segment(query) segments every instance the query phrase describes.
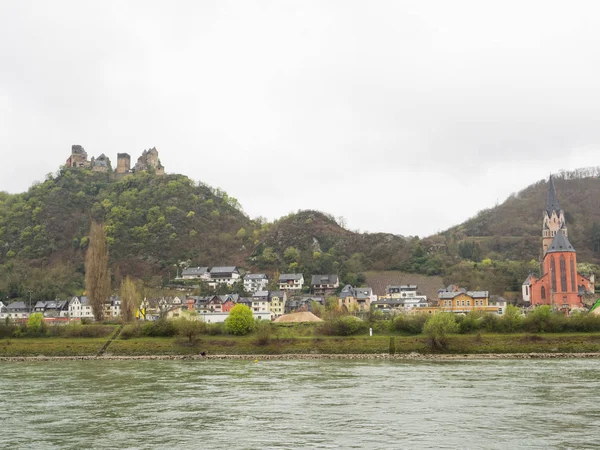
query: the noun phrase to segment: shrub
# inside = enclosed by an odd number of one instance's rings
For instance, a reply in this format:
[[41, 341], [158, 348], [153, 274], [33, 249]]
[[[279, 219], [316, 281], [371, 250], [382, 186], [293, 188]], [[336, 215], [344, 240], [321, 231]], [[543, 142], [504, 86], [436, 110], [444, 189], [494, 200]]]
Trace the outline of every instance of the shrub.
[[1, 324], [0, 325], [0, 338], [7, 338], [13, 336], [17, 328], [18, 327], [9, 321], [6, 322]]
[[227, 318], [225, 321], [225, 328], [228, 333], [235, 335], [245, 335], [251, 332], [254, 328], [255, 324], [252, 311], [247, 305], [237, 304], [231, 309]]
[[352, 316], [339, 316], [341, 317], [334, 318], [327, 321], [321, 326], [321, 333], [326, 335], [341, 336], [347, 336], [368, 331], [368, 324], [363, 321]]
[[225, 328], [224, 323], [214, 323], [210, 324], [206, 324], [206, 334], [211, 335], [218, 335], [225, 334]]
[[196, 337], [205, 331], [205, 323], [199, 320], [183, 318], [181, 318], [175, 321], [175, 329], [177, 330], [177, 334], [188, 339], [188, 344], [193, 344]]
[[558, 332], [565, 331], [569, 326], [567, 317], [563, 313], [557, 312], [553, 312], [550, 306], [546, 305], [542, 305], [537, 307], [525, 317], [523, 326], [526, 331], [531, 332]]
[[389, 346], [389, 353], [390, 355], [394, 355], [396, 351], [396, 344], [395, 339], [394, 337], [390, 337]]
[[591, 314], [587, 313], [576, 313], [571, 316], [568, 326], [570, 331], [587, 332], [595, 332], [600, 331], [600, 315]]
[[32, 335], [40, 335], [45, 332], [47, 327], [44, 321], [43, 314], [38, 312], [30, 315], [28, 319], [27, 324], [26, 331], [27, 329], [27, 334]]
[[66, 326], [57, 326], [51, 328], [57, 328], [56, 332], [65, 337], [79, 337], [90, 338], [103, 337], [107, 336], [114, 331], [114, 327], [99, 324], [83, 325], [79, 323], [71, 323]]
[[257, 345], [267, 345], [270, 340], [272, 332], [272, 326], [270, 322], [260, 320], [256, 323], [255, 327], [257, 339]]
[[423, 331], [430, 337], [432, 348], [437, 348], [442, 349], [446, 347], [446, 338], [447, 334], [456, 333], [458, 330], [458, 326], [456, 322], [454, 314], [450, 313], [440, 313], [430, 316], [424, 326]]
[[428, 318], [427, 314], [420, 313], [418, 314], [401, 314], [397, 316], [393, 320], [393, 328], [397, 331], [412, 334], [421, 334], [423, 330], [423, 327]]
[[174, 322], [163, 318], [160, 319], [155, 321], [144, 322], [141, 326], [141, 335], [145, 336], [154, 337], [171, 337], [178, 333]]
[[125, 325], [121, 331], [120, 336], [120, 338], [124, 340], [132, 338], [139, 337], [141, 333], [141, 328], [139, 324], [138, 323], [134, 323], [134, 324]]
[[458, 332], [463, 334], [470, 333], [478, 331], [481, 327], [482, 318], [480, 312], [472, 311], [467, 314], [463, 316], [457, 316], [456, 321], [458, 325]]
[[516, 332], [522, 330], [523, 326], [524, 319], [519, 310], [516, 306], [512, 305], [507, 305], [506, 309], [504, 314], [499, 321], [499, 327], [500, 331], [507, 332]]

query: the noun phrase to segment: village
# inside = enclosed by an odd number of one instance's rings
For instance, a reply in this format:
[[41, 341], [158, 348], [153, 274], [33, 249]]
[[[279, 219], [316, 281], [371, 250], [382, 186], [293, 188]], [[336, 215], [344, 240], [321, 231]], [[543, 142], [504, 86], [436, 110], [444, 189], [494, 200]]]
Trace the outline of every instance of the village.
[[[377, 296], [369, 286], [342, 285], [338, 274], [312, 274], [308, 284], [302, 273], [280, 273], [275, 281], [265, 273], [246, 273], [238, 266], [186, 267], [173, 281], [180, 284], [181, 295], [156, 298], [144, 298], [134, 314], [138, 320], [174, 319], [184, 317], [209, 323], [223, 323], [235, 304], [247, 305], [255, 319], [271, 321], [293, 312], [309, 312], [318, 307], [334, 308], [341, 312], [358, 316], [371, 312], [378, 312], [384, 315], [409, 314], [423, 314], [432, 315], [443, 312], [466, 314], [475, 311], [502, 316], [508, 303], [502, 296], [490, 296], [487, 290], [470, 290], [454, 284], [439, 288], [436, 298], [429, 298], [421, 293], [416, 284], [389, 285]], [[564, 211], [560, 208], [553, 181], [549, 178], [546, 207], [543, 211], [540, 274], [530, 274], [522, 284], [522, 299], [525, 311], [544, 304], [567, 315], [577, 311], [586, 311], [584, 299], [595, 299], [594, 275], [577, 273], [576, 250], [569, 241]], [[20, 301], [5, 304], [0, 301], [0, 319], [19, 321], [25, 321], [34, 313], [41, 313], [46, 322], [63, 323], [71, 321], [91, 321], [96, 316], [85, 295], [64, 299], [51, 299], [33, 304]], [[121, 317], [121, 299], [117, 296], [111, 296], [105, 300], [104, 319], [118, 321]], [[204, 296], [193, 294], [202, 284], [215, 294]], [[159, 164], [156, 151], [143, 154], [139, 161], [152, 157], [152, 164]], [[82, 150], [74, 146], [72, 160], [77, 165], [75, 155], [80, 155]], [[593, 306], [592, 313], [599, 314], [600, 308]], [[268, 286], [277, 286], [269, 291]]]

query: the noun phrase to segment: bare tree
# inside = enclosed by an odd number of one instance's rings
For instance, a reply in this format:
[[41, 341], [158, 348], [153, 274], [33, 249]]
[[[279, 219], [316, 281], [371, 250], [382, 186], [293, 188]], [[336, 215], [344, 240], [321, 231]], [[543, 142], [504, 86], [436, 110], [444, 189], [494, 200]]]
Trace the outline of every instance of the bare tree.
[[92, 221], [90, 233], [90, 239], [85, 261], [85, 276], [86, 294], [90, 302], [96, 322], [103, 320], [105, 303], [110, 295], [110, 274], [108, 266], [109, 256], [105, 233], [103, 225]]
[[135, 312], [140, 303], [140, 298], [135, 284], [129, 277], [125, 277], [121, 283], [120, 289], [121, 309], [122, 318], [125, 323], [132, 322], [135, 316]]

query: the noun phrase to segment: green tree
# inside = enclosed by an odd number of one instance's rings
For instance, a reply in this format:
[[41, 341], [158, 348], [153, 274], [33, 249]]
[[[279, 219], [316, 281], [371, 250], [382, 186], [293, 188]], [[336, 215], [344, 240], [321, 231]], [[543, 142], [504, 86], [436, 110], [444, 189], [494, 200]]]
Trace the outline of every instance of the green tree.
[[136, 285], [129, 277], [125, 277], [121, 283], [120, 290], [121, 312], [124, 323], [128, 323], [133, 321], [135, 316], [135, 312], [139, 306], [140, 300]]
[[294, 247], [288, 247], [284, 252], [284, 260], [288, 263], [290, 263], [297, 262], [300, 256], [300, 253], [298, 249]]
[[503, 330], [509, 332], [513, 332], [517, 331], [521, 329], [523, 325], [523, 317], [517, 307], [513, 305], [507, 305], [504, 313], [501, 319], [501, 323]]
[[90, 240], [85, 260], [85, 276], [86, 294], [91, 304], [93, 313], [96, 321], [101, 321], [104, 317], [104, 305], [110, 294], [110, 274], [108, 266], [109, 254], [103, 225], [96, 222], [92, 222], [90, 233]]
[[247, 305], [237, 304], [231, 310], [225, 322], [225, 328], [228, 333], [235, 335], [245, 335], [253, 331], [255, 324], [252, 311]]
[[45, 329], [45, 324], [44, 319], [42, 313], [38, 312], [30, 315], [26, 325], [28, 333], [33, 334], [42, 334]]
[[430, 339], [432, 348], [444, 349], [446, 345], [446, 338], [448, 334], [454, 333], [458, 332], [458, 325], [456, 322], [454, 314], [450, 313], [439, 313], [431, 316], [424, 324], [423, 331]]

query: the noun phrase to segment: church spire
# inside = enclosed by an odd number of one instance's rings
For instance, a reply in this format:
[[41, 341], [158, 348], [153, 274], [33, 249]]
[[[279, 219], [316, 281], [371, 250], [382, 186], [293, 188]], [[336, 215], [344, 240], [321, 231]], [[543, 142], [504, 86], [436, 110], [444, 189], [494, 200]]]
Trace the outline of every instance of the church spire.
[[546, 206], [546, 210], [549, 216], [551, 216], [552, 212], [555, 211], [559, 213], [561, 209], [560, 208], [556, 193], [552, 175], [550, 175], [549, 179], [548, 188], [547, 201]]

